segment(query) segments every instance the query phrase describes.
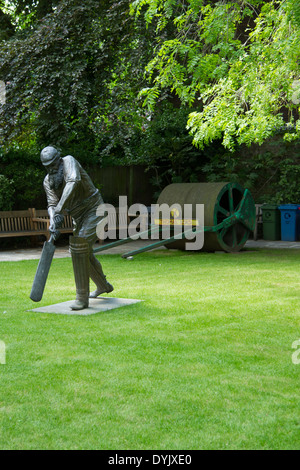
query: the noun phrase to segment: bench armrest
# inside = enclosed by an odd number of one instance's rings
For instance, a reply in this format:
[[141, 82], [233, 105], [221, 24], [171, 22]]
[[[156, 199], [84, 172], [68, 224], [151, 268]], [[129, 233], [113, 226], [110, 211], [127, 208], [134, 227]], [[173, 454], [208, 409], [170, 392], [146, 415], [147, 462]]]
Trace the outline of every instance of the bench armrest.
[[33, 218], [31, 219], [35, 222], [43, 222], [47, 223], [50, 222], [50, 219], [46, 219], [37, 217], [38, 218]]

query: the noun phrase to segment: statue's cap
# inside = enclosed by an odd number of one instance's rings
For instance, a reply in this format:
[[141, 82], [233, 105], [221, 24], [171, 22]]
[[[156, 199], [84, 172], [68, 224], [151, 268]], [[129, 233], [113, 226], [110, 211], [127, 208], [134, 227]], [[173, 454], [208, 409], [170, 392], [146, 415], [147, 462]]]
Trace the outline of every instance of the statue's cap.
[[47, 166], [53, 162], [60, 157], [60, 152], [55, 148], [51, 146], [47, 146], [42, 150], [40, 155], [41, 161], [44, 166]]

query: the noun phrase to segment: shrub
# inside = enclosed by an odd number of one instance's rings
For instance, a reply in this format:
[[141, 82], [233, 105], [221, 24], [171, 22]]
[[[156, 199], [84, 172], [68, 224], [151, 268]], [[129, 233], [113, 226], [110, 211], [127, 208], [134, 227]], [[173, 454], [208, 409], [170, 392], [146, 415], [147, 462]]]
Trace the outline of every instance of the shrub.
[[0, 210], [3, 211], [7, 211], [12, 209], [13, 205], [13, 196], [15, 192], [14, 185], [14, 181], [9, 179], [5, 176], [1, 174], [0, 175]]
[[[10, 181], [10, 187], [11, 189], [9, 193], [10, 203], [10, 208], [14, 210], [22, 209], [26, 209], [29, 207], [42, 207], [45, 205], [44, 198], [44, 193], [42, 184], [45, 172], [40, 162], [39, 155], [39, 150], [33, 148], [29, 149], [16, 147], [1, 152], [0, 157], [0, 171], [4, 176], [6, 180]], [[2, 183], [1, 185], [1, 189], [4, 194], [7, 190], [2, 190]]]

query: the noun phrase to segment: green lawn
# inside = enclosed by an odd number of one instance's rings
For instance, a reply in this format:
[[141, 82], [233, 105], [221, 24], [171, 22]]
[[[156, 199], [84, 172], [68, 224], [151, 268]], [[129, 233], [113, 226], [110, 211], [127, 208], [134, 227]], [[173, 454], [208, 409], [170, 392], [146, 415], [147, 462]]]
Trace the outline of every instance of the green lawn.
[[[108, 255], [98, 256], [116, 290], [109, 296], [143, 299], [141, 303], [87, 317], [35, 313], [27, 311], [38, 306], [28, 298], [38, 261], [0, 262], [1, 293], [0, 302], [0, 339], [6, 343], [6, 364], [0, 364], [0, 449], [183, 449], [300, 449], [299, 365], [292, 362], [292, 343], [300, 338], [300, 252], [295, 250], [275, 250], [245, 251], [237, 254], [176, 252], [167, 250], [142, 254], [130, 261]], [[70, 300], [75, 296], [71, 259], [54, 259], [41, 305]]]

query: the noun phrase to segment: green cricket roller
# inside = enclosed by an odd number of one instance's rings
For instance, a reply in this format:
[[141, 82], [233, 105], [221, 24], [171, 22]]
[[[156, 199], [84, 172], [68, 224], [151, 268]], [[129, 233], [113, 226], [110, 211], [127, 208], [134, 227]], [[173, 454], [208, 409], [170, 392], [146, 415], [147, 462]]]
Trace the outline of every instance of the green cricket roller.
[[[221, 182], [219, 183], [177, 183], [166, 186], [160, 195], [157, 202], [160, 205], [165, 203], [170, 206], [175, 203], [183, 207], [186, 204], [191, 204], [193, 208], [192, 216], [196, 217], [195, 210], [197, 204], [204, 204], [204, 242], [203, 251], [214, 251], [237, 252], [243, 248], [255, 226], [255, 220], [256, 214], [254, 201], [250, 192], [237, 183], [229, 182]], [[185, 239], [181, 240], [171, 241], [164, 246], [171, 249], [185, 249]]]
[[[166, 205], [170, 207], [177, 203], [183, 209], [185, 204], [192, 205], [191, 229], [183, 232], [181, 240], [174, 236], [167, 238], [160, 236], [159, 241], [152, 242], [142, 248], [123, 254], [122, 258], [130, 258], [135, 255], [161, 246], [165, 246], [170, 249], [186, 250], [186, 234], [191, 231], [196, 234], [204, 231], [204, 243], [202, 251], [223, 251], [231, 253], [241, 251], [255, 227], [256, 219], [255, 203], [249, 190], [234, 182], [220, 182], [218, 183], [177, 183], [166, 186], [161, 193], [157, 201], [158, 206]], [[162, 234], [165, 225], [171, 225], [175, 222], [170, 217], [170, 220], [162, 219], [154, 220], [148, 231], [142, 233], [150, 235], [156, 233]], [[142, 234], [137, 235], [108, 244], [94, 250], [95, 253], [138, 239]], [[197, 227], [197, 204], [204, 205], [204, 225]]]

